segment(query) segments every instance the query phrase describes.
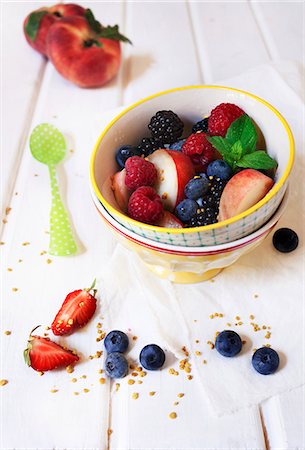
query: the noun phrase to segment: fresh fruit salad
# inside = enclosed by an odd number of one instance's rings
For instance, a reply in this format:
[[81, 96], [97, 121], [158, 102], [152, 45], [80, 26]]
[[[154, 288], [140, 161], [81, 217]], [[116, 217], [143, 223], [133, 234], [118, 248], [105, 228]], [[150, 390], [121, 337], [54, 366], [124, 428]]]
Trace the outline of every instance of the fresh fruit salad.
[[139, 138], [139, 145], [126, 144], [117, 149], [115, 158], [119, 169], [111, 178], [112, 189], [118, 208], [133, 219], [149, 224], [171, 228], [181, 228], [205, 226], [231, 218], [245, 211], [261, 200], [273, 186], [277, 163], [265, 150], [258, 148], [258, 136], [256, 128], [250, 117], [238, 105], [223, 103], [215, 107], [208, 117], [202, 118], [192, 126], [191, 134], [185, 135], [183, 122], [174, 111], [158, 111], [151, 119], [148, 125], [149, 137]]

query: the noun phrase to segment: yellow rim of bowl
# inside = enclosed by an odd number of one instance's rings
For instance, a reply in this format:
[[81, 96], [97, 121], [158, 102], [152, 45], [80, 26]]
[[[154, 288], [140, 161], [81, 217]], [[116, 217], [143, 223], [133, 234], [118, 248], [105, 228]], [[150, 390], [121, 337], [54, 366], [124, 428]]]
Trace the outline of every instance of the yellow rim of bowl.
[[[279, 111], [267, 102], [259, 97], [255, 95], [242, 90], [224, 86], [212, 85], [192, 85], [190, 86], [180, 87], [159, 92], [138, 101], [125, 109], [114, 118], [105, 128], [99, 137], [94, 147], [90, 161], [90, 179], [95, 193], [98, 198], [110, 213], [133, 225], [152, 231], [165, 232], [169, 234], [179, 234], [199, 232], [205, 230], [210, 230], [219, 228], [223, 226], [229, 225], [249, 215], [268, 202], [270, 198], [276, 194], [287, 179], [292, 167], [294, 159], [294, 141], [292, 133], [288, 124]], [[290, 146], [290, 153], [288, 163], [282, 176], [271, 190], [267, 193], [265, 197], [253, 206], [242, 213], [224, 221], [218, 222], [214, 224], [200, 227], [177, 229], [161, 227], [146, 224], [135, 220], [120, 212], [109, 204], [102, 195], [97, 185], [95, 178], [94, 169], [96, 154], [103, 138], [110, 128], [124, 115], [129, 111], [142, 104], [154, 98], [170, 93], [183, 90], [194, 89], [221, 89], [233, 91], [243, 94], [255, 99], [269, 108], [279, 119], [283, 125], [288, 135]]]

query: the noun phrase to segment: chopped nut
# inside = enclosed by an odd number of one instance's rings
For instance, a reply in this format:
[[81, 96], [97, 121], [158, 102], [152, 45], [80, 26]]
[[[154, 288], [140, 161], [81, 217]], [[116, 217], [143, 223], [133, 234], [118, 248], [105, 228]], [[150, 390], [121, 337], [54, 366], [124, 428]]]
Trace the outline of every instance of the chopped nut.
[[184, 397], [185, 394], [183, 393], [179, 393], [178, 396], [180, 398]]
[[225, 324], [229, 327], [231, 327], [233, 325], [230, 323]]
[[52, 262], [52, 260], [48, 258], [47, 261], [46, 259], [47, 264], [51, 264]]
[[84, 388], [83, 391], [84, 393], [88, 393], [90, 390], [86, 388]]
[[255, 318], [255, 316], [251, 314], [249, 317], [250, 320], [254, 320]]
[[98, 372], [100, 374], [102, 374], [103, 373], [103, 369], [99, 369]]
[[211, 319], [215, 318], [214, 317], [214, 315], [212, 314], [208, 317]]
[[196, 356], [200, 356], [202, 353], [203, 352], [197, 351], [195, 353]]
[[131, 379], [129, 379], [128, 382], [129, 385], [131, 385], [135, 384], [135, 380]]
[[168, 371], [169, 374], [177, 376], [179, 375], [179, 372], [172, 368], [171, 367]]
[[74, 392], [73, 394], [76, 396], [80, 395], [79, 394], [79, 392]]
[[138, 399], [139, 397], [139, 393], [133, 393], [132, 395], [132, 399]]
[[1, 379], [0, 382], [0, 386], [4, 386], [4, 385], [8, 384], [8, 380], [4, 379]]
[[142, 367], [139, 366], [134, 369], [138, 372], [142, 372], [143, 371]]
[[77, 378], [72, 378], [71, 381], [72, 382], [74, 383], [77, 382]]
[[13, 292], [17, 292], [18, 290], [19, 289], [15, 287], [13, 288], [12, 289]]
[[142, 380], [138, 380], [137, 382], [138, 384], [142, 384], [144, 382]]
[[12, 272], [14, 270], [11, 268], [7, 268], [8, 273], [9, 272]]
[[88, 377], [85, 375], [83, 375], [79, 378], [86, 379]]
[[52, 393], [56, 393], [59, 391], [57, 389], [53, 389], [49, 391]]
[[176, 412], [172, 412], [169, 414], [169, 418], [174, 419], [178, 418], [177, 417], [177, 416]]
[[106, 379], [103, 377], [99, 379], [100, 384], [105, 384], [106, 383]]
[[44, 374], [44, 372], [42, 371], [40, 371], [38, 372], [39, 376], [43, 376]]
[[[133, 372], [130, 374], [134, 377], [137, 377], [139, 374], [137, 372]], [[141, 372], [140, 375], [141, 377]]]
[[8, 330], [3, 333], [6, 335], [11, 335], [11, 331]]
[[214, 349], [214, 347], [215, 347], [213, 342], [211, 341], [207, 341], [207, 344], [211, 347], [209, 348]]
[[203, 362], [203, 364], [207, 364], [207, 360], [204, 359]]
[[178, 403], [180, 402], [176, 401], [174, 402], [174, 406], [176, 406], [180, 404]]
[[195, 342], [195, 343], [199, 343], [200, 342], [197, 338]]
[[1, 241], [0, 242], [1, 247], [3, 245], [5, 245], [5, 242]]
[[143, 371], [139, 373], [140, 377], [145, 377], [147, 374], [147, 372]]
[[241, 319], [239, 318], [241, 317], [237, 316], [235, 317], [236, 321], [239, 321]]
[[192, 380], [193, 378], [193, 376], [191, 375], [189, 375], [187, 376], [188, 380]]
[[109, 428], [107, 431], [108, 436], [110, 436], [113, 432], [113, 430]]
[[12, 208], [11, 207], [7, 207], [5, 210], [5, 214], [8, 215], [10, 212]]
[[25, 242], [21, 244], [24, 246], [26, 246], [30, 245], [30, 242]]
[[66, 369], [67, 373], [69, 373], [69, 374], [74, 372], [74, 367], [71, 365], [67, 366]]
[[153, 391], [149, 392], [149, 394], [150, 396], [154, 396], [156, 392], [154, 391]]
[[116, 383], [115, 387], [116, 385], [116, 392], [118, 392], [120, 387], [120, 384], [118, 383]]
[[133, 336], [133, 338], [132, 338], [134, 341], [138, 339], [138, 337], [137, 336]]

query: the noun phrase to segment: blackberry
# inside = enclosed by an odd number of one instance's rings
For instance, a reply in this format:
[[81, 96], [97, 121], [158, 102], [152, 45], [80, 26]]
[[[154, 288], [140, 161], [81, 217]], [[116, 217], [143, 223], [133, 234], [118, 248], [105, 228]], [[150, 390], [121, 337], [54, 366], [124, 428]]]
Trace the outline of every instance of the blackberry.
[[193, 125], [192, 129], [192, 133], [201, 132], [207, 133], [208, 131], [208, 117], [207, 117]]
[[206, 209], [202, 208], [196, 212], [196, 214], [192, 216], [189, 222], [189, 226], [192, 227], [197, 227], [209, 225], [217, 222], [217, 211], [210, 207]]
[[215, 203], [219, 203], [222, 192], [226, 184], [226, 181], [222, 179], [213, 177], [209, 177], [211, 184], [210, 191], [209, 193], [211, 197], [213, 197]]
[[183, 133], [183, 129], [184, 125], [180, 118], [172, 111], [159, 111], [152, 117], [148, 126], [149, 130], [151, 131], [152, 137], [165, 143], [173, 143], [179, 139]]
[[164, 148], [162, 142], [154, 138], [143, 138], [137, 148], [138, 148], [141, 153], [144, 157], [146, 157], [158, 149]]

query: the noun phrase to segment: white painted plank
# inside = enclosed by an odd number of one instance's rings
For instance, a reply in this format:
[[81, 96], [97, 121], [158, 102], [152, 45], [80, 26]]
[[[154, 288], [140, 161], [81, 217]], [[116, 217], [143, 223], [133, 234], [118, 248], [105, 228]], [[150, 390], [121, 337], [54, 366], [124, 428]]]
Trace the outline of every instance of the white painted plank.
[[1, 217], [7, 205], [13, 187], [28, 129], [35, 105], [46, 62], [42, 56], [30, 48], [23, 35], [23, 21], [30, 11], [37, 9], [38, 2], [8, 2], [1, 2], [2, 15], [1, 32], [2, 41], [1, 56], [1, 151]]
[[290, 1], [267, 2], [263, 1], [256, 2], [251, 0], [251, 6], [255, 16], [271, 58], [275, 60], [280, 58], [298, 61], [304, 64], [305, 52], [304, 42], [305, 40], [305, 28], [304, 24], [305, 10], [305, 6], [304, 2]]
[[157, 92], [179, 86], [194, 84], [200, 84], [202, 80], [192, 33], [188, 9], [185, 2], [128, 2], [126, 14], [126, 33], [133, 42], [133, 47], [126, 49], [126, 59], [123, 84], [124, 94], [124, 102], [128, 103]]
[[206, 83], [213, 83], [218, 80], [234, 76], [250, 68], [268, 61], [269, 58], [258, 28], [249, 6], [246, 2], [195, 2], [191, 1], [190, 6], [201, 63], [204, 78]]

